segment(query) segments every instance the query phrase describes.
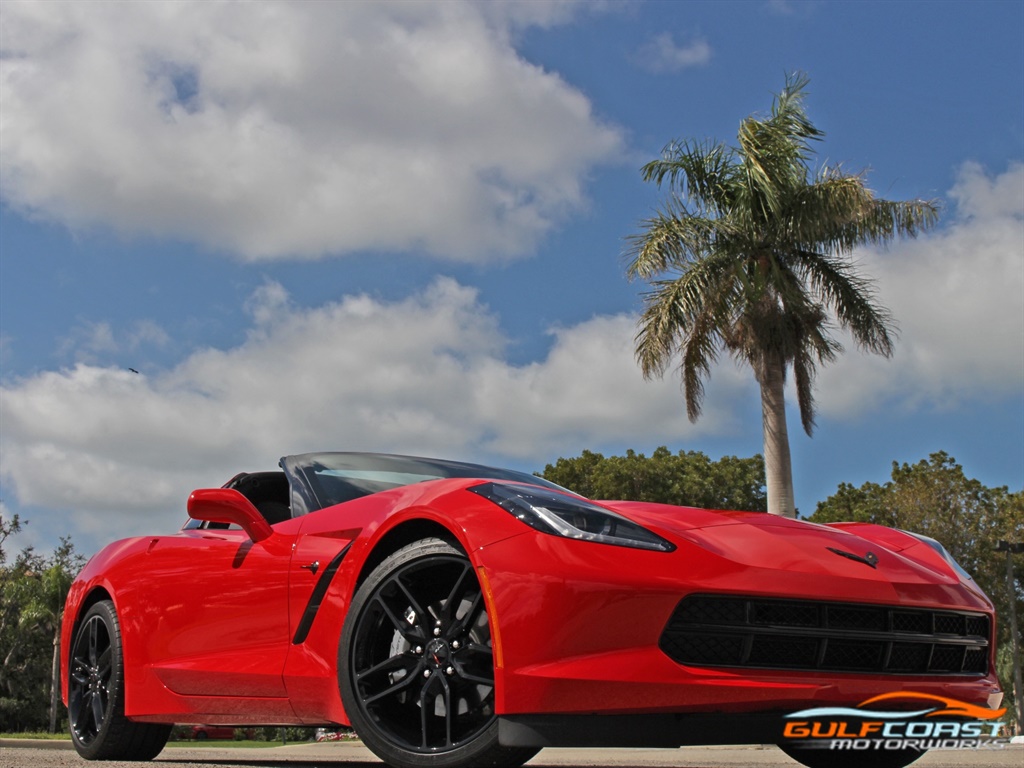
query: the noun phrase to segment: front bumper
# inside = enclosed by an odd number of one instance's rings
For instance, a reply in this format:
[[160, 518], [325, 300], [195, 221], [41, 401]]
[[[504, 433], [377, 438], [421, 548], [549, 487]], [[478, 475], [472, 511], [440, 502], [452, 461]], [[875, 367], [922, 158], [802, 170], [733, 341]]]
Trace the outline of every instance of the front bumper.
[[[679, 604], [688, 594], [751, 595], [775, 598], [802, 599], [810, 593], [807, 573], [782, 567], [738, 563], [699, 548], [682, 546], [671, 554], [574, 541], [531, 531], [475, 552], [485, 580], [495, 644], [496, 709], [509, 733], [525, 728], [539, 730], [516, 716], [775, 714], [810, 706], [853, 705], [882, 693], [912, 690], [983, 705], [1000, 689], [994, 674], [895, 674], [685, 665], [672, 660], [658, 644]], [[991, 617], [991, 606], [976, 591], [948, 581], [880, 579], [879, 573], [837, 557], [834, 572], [817, 574], [813, 581], [813, 596], [840, 602], [982, 613]], [[720, 740], [692, 742], [686, 734], [691, 725], [668, 728], [686, 743], [725, 743]], [[699, 720], [693, 722], [693, 734], [707, 731]], [[567, 733], [569, 726], [539, 729]]]

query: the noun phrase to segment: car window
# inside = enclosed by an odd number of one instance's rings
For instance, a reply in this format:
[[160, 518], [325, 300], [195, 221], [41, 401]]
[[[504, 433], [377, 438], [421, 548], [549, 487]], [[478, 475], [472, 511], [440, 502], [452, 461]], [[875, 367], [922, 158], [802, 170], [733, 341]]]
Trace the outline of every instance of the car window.
[[[495, 480], [507, 480], [565, 490], [550, 482], [527, 473], [467, 463], [437, 459], [380, 454], [348, 453], [323, 453], [284, 457], [282, 466], [298, 487], [299, 495], [305, 512], [334, 505], [372, 494], [425, 481], [450, 478], [477, 478]], [[295, 508], [299, 506], [293, 497], [293, 514], [298, 514]]]

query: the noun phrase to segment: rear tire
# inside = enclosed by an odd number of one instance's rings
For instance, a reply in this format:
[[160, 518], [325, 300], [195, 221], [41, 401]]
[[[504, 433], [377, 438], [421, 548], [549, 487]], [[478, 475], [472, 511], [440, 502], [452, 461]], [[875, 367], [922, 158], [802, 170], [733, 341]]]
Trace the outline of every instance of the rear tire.
[[894, 750], [834, 750], [793, 746], [780, 744], [779, 747], [788, 755], [808, 768], [903, 768], [923, 756], [926, 751], [912, 749]]
[[152, 759], [164, 748], [171, 732], [171, 725], [132, 722], [124, 714], [124, 675], [122, 642], [118, 619], [112, 601], [102, 601], [93, 605], [82, 618], [75, 636], [69, 660], [68, 697], [69, 724], [73, 744], [80, 756], [89, 760], [110, 760], [139, 761]]
[[342, 700], [356, 732], [371, 751], [394, 768], [516, 768], [532, 758], [539, 749], [503, 747], [498, 742], [498, 722], [494, 707], [494, 666], [490, 627], [483, 595], [473, 567], [466, 555], [444, 540], [429, 538], [410, 544], [386, 558], [360, 587], [352, 601], [340, 643], [338, 669]]

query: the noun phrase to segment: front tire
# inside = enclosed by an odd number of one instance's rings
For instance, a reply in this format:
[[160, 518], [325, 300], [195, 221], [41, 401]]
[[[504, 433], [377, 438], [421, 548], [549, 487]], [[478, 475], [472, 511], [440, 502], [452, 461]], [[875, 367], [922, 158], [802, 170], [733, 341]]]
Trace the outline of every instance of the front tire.
[[112, 601], [102, 601], [93, 605], [82, 618], [75, 636], [70, 657], [68, 687], [68, 706], [70, 730], [73, 744], [80, 756], [89, 760], [116, 760], [135, 761], [150, 760], [164, 748], [171, 732], [172, 725], [140, 723], [133, 722], [124, 715], [124, 675], [122, 643], [119, 622]]
[[779, 747], [788, 755], [808, 768], [905, 768], [925, 754], [926, 750], [907, 749], [899, 750], [840, 750], [818, 749], [779, 744]]
[[383, 560], [354, 595], [339, 647], [339, 681], [344, 707], [364, 744], [389, 765], [399, 768], [509, 768], [522, 765], [537, 753], [537, 749], [502, 747], [498, 742], [498, 723], [494, 707], [494, 661], [486, 606], [473, 566], [463, 552], [443, 540], [430, 537], [407, 546]]

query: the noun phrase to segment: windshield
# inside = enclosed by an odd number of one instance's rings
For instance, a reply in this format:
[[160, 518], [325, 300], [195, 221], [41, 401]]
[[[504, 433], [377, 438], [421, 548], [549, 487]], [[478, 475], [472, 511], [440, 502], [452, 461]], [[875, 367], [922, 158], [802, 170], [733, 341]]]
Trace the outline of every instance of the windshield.
[[379, 492], [430, 480], [454, 478], [475, 478], [511, 481], [564, 490], [555, 484], [527, 473], [447, 460], [382, 454], [352, 453], [318, 453], [285, 457], [280, 464], [290, 476], [296, 478], [306, 491], [302, 506], [309, 512]]

